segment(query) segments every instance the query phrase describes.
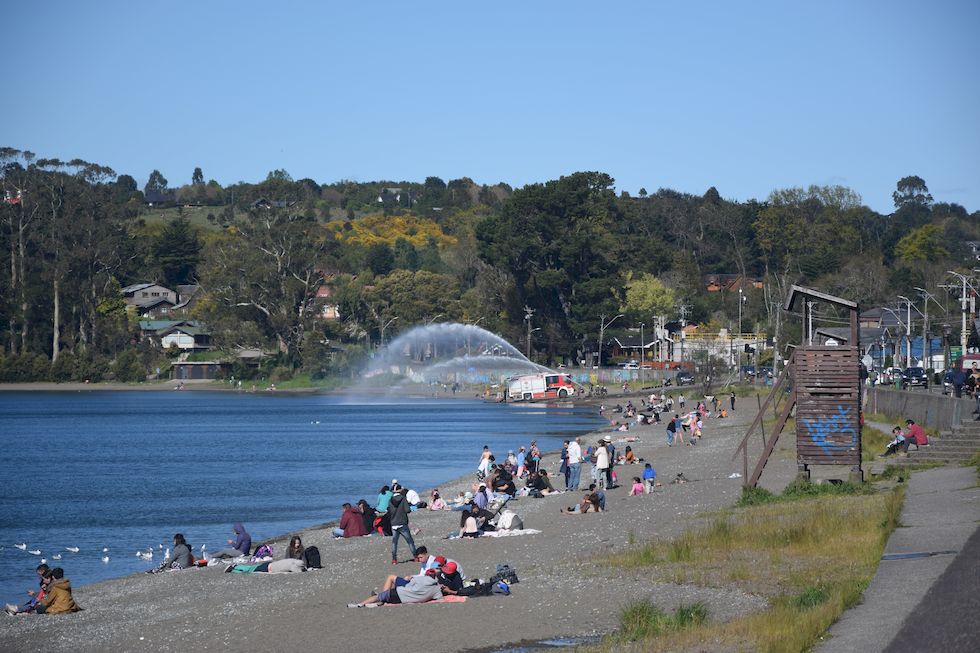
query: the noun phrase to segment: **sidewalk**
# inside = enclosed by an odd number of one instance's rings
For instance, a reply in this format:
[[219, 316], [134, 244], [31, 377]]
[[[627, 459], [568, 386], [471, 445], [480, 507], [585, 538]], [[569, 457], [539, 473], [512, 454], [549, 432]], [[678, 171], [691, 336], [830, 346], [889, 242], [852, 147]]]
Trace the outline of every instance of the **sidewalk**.
[[[863, 595], [862, 603], [846, 612], [830, 629], [825, 641], [814, 649], [819, 653], [861, 653], [941, 650], [945, 653], [980, 650], [980, 632], [974, 627], [980, 617], [980, 600], [976, 591], [980, 557], [980, 537], [976, 536], [980, 510], [980, 490], [975, 469], [971, 467], [945, 467], [913, 473], [908, 485], [901, 515], [901, 526], [891, 535], [875, 576]], [[916, 557], [893, 557], [897, 554], [932, 554]]]

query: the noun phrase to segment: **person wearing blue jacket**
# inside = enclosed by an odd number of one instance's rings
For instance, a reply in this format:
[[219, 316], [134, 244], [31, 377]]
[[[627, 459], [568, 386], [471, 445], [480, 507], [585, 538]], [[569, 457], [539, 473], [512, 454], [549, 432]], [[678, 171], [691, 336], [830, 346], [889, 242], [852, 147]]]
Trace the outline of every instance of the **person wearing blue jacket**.
[[244, 555], [249, 555], [251, 548], [251, 537], [247, 532], [242, 523], [235, 523], [233, 527], [233, 532], [237, 535], [235, 540], [228, 539], [227, 542], [230, 546], [219, 551], [212, 556], [215, 558], [233, 558]]

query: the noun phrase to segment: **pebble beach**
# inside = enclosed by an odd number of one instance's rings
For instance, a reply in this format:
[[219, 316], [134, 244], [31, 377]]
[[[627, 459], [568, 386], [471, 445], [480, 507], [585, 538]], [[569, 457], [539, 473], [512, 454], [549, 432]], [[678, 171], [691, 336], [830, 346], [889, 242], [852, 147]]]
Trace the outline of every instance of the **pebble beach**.
[[[705, 419], [704, 437], [697, 446], [666, 446], [663, 425], [632, 426], [630, 432], [599, 431], [583, 438], [583, 447], [609, 433], [621, 453], [628, 443], [639, 457], [653, 463], [663, 487], [648, 495], [628, 497], [630, 477], [641, 475], [642, 465], [616, 466], [620, 486], [608, 491], [605, 513], [564, 516], [559, 511], [581, 500], [582, 492], [519, 499], [508, 504], [536, 534], [471, 540], [443, 539], [458, 528], [458, 512], [421, 510], [410, 515], [416, 544], [460, 562], [468, 578], [489, 577], [498, 563], [510, 564], [521, 578], [510, 596], [472, 597], [465, 602], [383, 607], [375, 610], [350, 610], [345, 604], [366, 598], [391, 572], [406, 576], [419, 570], [415, 563], [390, 564], [390, 539], [376, 535], [336, 541], [325, 524], [298, 531], [305, 544], [319, 547], [324, 568], [301, 574], [224, 574], [223, 565], [155, 575], [140, 574], [73, 589], [82, 612], [47, 617], [34, 615], [0, 618], [0, 651], [154, 651], [191, 650], [271, 651], [275, 650], [348, 651], [387, 649], [427, 652], [503, 649], [516, 644], [552, 638], [600, 635], [616, 629], [621, 606], [638, 599], [649, 599], [665, 610], [701, 600], [714, 620], [726, 620], [764, 607], [763, 599], [740, 591], [651, 582], [641, 571], [598, 566], [596, 556], [625, 549], [655, 538], [669, 538], [703, 522], [706, 513], [732, 505], [740, 496], [742, 479], [729, 477], [742, 466], [731, 457], [754, 412], [744, 408], [728, 419]], [[768, 465], [764, 481], [777, 487], [794, 478], [796, 465], [791, 456], [775, 457]], [[476, 477], [471, 475], [439, 485], [445, 499], [470, 488]], [[564, 484], [558, 474], [559, 458], [555, 451], [543, 459], [557, 489]], [[272, 542], [277, 552], [284, 551], [290, 532]], [[411, 553], [401, 544], [398, 558], [405, 561]], [[625, 403], [625, 398], [609, 397], [605, 404]], [[669, 483], [680, 472], [688, 483]], [[589, 474], [583, 465], [582, 486], [587, 486]], [[397, 461], [393, 461], [391, 477], [398, 477]], [[371, 479], [371, 488], [389, 479]], [[426, 500], [429, 489], [416, 488]], [[31, 576], [25, 572], [25, 591]]]

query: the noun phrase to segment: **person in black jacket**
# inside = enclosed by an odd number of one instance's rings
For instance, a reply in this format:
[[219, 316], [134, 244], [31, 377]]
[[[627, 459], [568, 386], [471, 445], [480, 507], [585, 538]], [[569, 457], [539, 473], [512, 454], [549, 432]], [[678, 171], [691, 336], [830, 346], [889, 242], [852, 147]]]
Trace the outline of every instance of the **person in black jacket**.
[[397, 564], [397, 549], [399, 537], [404, 538], [412, 552], [412, 557], [416, 557], [416, 547], [411, 532], [408, 519], [409, 505], [406, 498], [407, 490], [403, 489], [392, 497], [388, 507], [388, 515], [390, 519], [392, 530], [392, 546], [391, 550], [392, 564]]
[[374, 533], [375, 530], [374, 523], [378, 513], [367, 503], [365, 499], [360, 499], [357, 504], [363, 515], [363, 520], [366, 532], [369, 533]]

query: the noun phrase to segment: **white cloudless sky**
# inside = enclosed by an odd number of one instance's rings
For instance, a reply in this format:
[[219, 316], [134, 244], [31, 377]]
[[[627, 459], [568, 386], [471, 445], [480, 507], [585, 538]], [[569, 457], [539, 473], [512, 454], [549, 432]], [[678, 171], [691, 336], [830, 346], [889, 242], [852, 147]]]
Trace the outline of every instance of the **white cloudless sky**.
[[423, 181], [426, 176], [523, 186], [585, 169], [612, 174], [618, 190], [669, 188], [699, 195], [714, 185], [726, 199], [764, 199], [774, 188], [834, 184], [850, 186], [875, 210], [890, 213], [896, 180], [914, 174], [924, 178], [936, 200], [963, 204], [970, 212], [980, 209], [980, 7], [976, 0], [890, 1], [638, 1], [358, 2], [80, 2], [35, 0], [0, 7], [5, 65], [0, 94], [0, 144], [63, 159], [82, 158], [136, 177], [141, 185], [156, 168], [175, 186], [189, 183], [194, 167], [223, 184], [262, 180], [271, 169], [285, 168], [295, 179]]

